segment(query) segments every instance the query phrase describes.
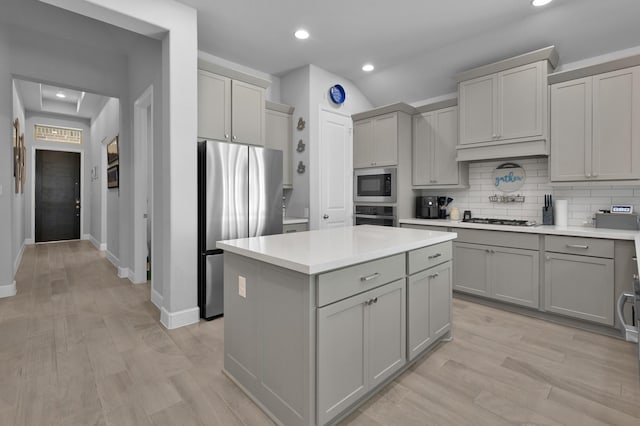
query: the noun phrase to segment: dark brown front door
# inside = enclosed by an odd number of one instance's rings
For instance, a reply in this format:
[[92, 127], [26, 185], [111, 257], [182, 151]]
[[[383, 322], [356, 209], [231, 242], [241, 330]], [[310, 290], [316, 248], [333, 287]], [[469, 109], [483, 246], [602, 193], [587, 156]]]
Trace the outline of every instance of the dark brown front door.
[[80, 153], [40, 150], [36, 150], [35, 205], [35, 242], [41, 242], [80, 239]]

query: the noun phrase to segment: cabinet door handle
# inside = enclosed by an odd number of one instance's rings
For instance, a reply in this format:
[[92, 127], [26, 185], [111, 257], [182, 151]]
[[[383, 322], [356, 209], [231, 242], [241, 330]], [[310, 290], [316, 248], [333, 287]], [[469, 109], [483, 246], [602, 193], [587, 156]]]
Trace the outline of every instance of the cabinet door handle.
[[485, 249], [485, 252], [489, 254], [492, 252], [488, 249]]
[[546, 261], [550, 261], [551, 259], [551, 257], [547, 255], [545, 258]]
[[439, 273], [434, 273], [436, 274], [428, 275], [430, 276], [427, 278], [433, 279], [431, 278], [435, 278], [439, 276]]
[[233, 140], [237, 140], [237, 136], [235, 134], [232, 138]]
[[632, 259], [633, 261], [637, 261], [637, 257], [635, 256], [633, 256]]
[[377, 303], [378, 299], [376, 296], [372, 301], [372, 303]]
[[225, 134], [224, 136], [227, 141], [229, 138], [229, 134]]
[[589, 246], [587, 245], [568, 244], [567, 244], [566, 245], [567, 248], [586, 249], [585, 250], [589, 248]]
[[429, 256], [428, 255], [428, 260], [431, 260], [439, 257], [443, 255], [440, 253], [436, 253], [436, 254]]
[[377, 272], [370, 275], [361, 277], [360, 279], [363, 283], [364, 282], [370, 281], [379, 277], [381, 275]]

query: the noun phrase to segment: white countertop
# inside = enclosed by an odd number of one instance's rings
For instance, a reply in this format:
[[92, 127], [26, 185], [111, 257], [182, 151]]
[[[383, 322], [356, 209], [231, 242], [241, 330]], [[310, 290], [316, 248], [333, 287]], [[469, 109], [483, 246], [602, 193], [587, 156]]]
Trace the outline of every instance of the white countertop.
[[527, 233], [572, 236], [610, 239], [629, 240], [636, 240], [640, 235], [640, 231], [624, 230], [601, 228], [574, 226], [561, 227], [553, 225], [519, 226], [482, 224], [464, 222], [457, 220], [429, 219], [416, 219], [411, 218], [398, 220], [400, 224], [406, 224], [436, 226], [476, 229], [492, 230]]
[[367, 225], [333, 228], [322, 230], [265, 236], [217, 242], [216, 247], [220, 249], [310, 275], [316, 274], [428, 246], [458, 238], [456, 233], [408, 229]]
[[284, 217], [283, 220], [283, 225], [300, 224], [308, 223], [310, 219], [306, 218], [288, 217]]

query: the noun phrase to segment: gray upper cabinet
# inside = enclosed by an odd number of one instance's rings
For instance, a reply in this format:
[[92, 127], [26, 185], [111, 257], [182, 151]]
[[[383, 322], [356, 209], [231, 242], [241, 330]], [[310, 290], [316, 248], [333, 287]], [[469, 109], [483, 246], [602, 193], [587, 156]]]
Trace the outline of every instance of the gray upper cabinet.
[[468, 185], [468, 167], [466, 163], [460, 163], [456, 161], [458, 138], [458, 110], [456, 106], [427, 112], [413, 116], [412, 159], [412, 183], [414, 187], [455, 187]]
[[266, 102], [265, 121], [265, 147], [283, 151], [283, 188], [293, 188], [292, 171], [292, 118], [293, 108], [286, 105], [277, 104], [270, 102]]
[[354, 146], [354, 168], [362, 168], [380, 166], [388, 166], [397, 165], [398, 161], [398, 112], [391, 113], [354, 122], [354, 136], [353, 140]]
[[637, 118], [640, 113], [640, 67], [634, 67], [558, 83], [551, 85], [551, 144], [550, 173], [552, 181], [633, 180], [640, 179], [640, 122]]
[[264, 88], [203, 70], [198, 70], [198, 136], [202, 138], [226, 141], [254, 145], [264, 145], [265, 123], [265, 114], [264, 110], [265, 96]]
[[488, 142], [503, 142], [523, 138], [542, 138], [546, 137], [544, 116], [547, 110], [546, 103], [546, 75], [543, 71], [546, 66], [546, 62], [541, 61], [459, 83], [460, 107], [460, 145]]
[[459, 131], [459, 143], [457, 149], [457, 161], [463, 161], [508, 158], [549, 154], [548, 137], [548, 100], [547, 77], [549, 71], [557, 64], [558, 56], [554, 46], [542, 49], [463, 72], [455, 76], [458, 83]]

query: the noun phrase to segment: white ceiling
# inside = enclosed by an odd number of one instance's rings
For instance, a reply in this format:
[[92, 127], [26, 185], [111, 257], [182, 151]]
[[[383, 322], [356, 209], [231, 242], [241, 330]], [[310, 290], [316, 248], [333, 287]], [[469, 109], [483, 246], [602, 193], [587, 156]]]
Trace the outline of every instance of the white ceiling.
[[[15, 80], [16, 85], [16, 89], [23, 103], [23, 106], [26, 111], [48, 113], [87, 119], [91, 120], [95, 118], [104, 106], [109, 98], [101, 95], [48, 85], [22, 80]], [[63, 100], [55, 95], [60, 92], [64, 93], [66, 97]]]
[[[562, 64], [640, 45], [640, 0], [554, 0], [550, 5], [535, 9], [528, 0], [298, 0], [178, 0], [198, 10], [199, 50], [281, 77], [291, 70], [307, 64], [313, 64], [353, 81], [376, 106], [398, 101], [412, 102], [453, 92], [456, 86], [451, 76], [457, 72], [550, 45], [557, 46]], [[300, 27], [306, 28], [312, 36], [306, 41], [293, 39], [293, 32]], [[377, 69], [369, 75], [360, 70], [364, 62], [372, 62]]]

